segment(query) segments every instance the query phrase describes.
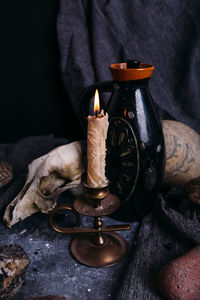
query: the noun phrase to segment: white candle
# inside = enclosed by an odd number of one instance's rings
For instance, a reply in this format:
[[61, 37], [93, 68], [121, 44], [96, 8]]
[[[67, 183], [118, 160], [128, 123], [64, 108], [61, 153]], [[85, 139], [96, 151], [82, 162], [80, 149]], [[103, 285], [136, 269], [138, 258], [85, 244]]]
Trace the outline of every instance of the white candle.
[[[101, 112], [95, 116], [88, 116], [87, 144], [87, 183], [89, 187], [94, 188], [100, 188], [105, 186], [109, 183], [105, 175], [105, 168], [106, 146], [106, 141], [108, 126], [109, 125], [108, 118], [108, 114], [104, 114], [103, 109]], [[95, 104], [94, 111], [99, 112], [99, 99], [97, 91], [95, 94]]]

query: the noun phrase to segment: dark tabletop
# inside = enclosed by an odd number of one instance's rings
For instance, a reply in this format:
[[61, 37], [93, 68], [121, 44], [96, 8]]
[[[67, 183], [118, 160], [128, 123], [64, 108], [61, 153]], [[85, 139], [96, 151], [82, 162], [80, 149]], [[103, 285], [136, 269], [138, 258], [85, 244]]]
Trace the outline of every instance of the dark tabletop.
[[[115, 294], [120, 285], [126, 266], [127, 261], [131, 255], [131, 245], [134, 244], [134, 234], [137, 224], [131, 224], [131, 231], [121, 232], [121, 234], [127, 241], [129, 245], [127, 255], [117, 264], [113, 266], [104, 268], [93, 268], [82, 265], [73, 259], [70, 253], [70, 243], [72, 239], [72, 235], [61, 234], [54, 231], [49, 224], [49, 216], [41, 213], [37, 213], [9, 229], [5, 227], [2, 220], [0, 224], [0, 239], [2, 244], [19, 244], [24, 248], [30, 259], [30, 264], [26, 272], [25, 282], [13, 300], [24, 300], [28, 297], [47, 295], [59, 295], [68, 297], [69, 300], [90, 299], [104, 300], [111, 299], [115, 299]], [[88, 225], [92, 226], [93, 218], [82, 216], [82, 225]], [[68, 202], [75, 197], [66, 192], [62, 197], [61, 202]], [[109, 217], [104, 217], [103, 219], [106, 225], [119, 223]]]

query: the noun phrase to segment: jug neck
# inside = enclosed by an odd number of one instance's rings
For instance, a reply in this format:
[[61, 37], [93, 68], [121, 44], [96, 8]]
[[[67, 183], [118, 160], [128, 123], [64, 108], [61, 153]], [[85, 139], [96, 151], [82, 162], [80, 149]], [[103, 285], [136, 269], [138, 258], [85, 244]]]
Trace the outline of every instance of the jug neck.
[[137, 80], [123, 81], [119, 82], [121, 81], [116, 82], [117, 86], [121, 89], [132, 89], [143, 88], [147, 88], [148, 86], [148, 85], [150, 78], [144, 78], [146, 79]]

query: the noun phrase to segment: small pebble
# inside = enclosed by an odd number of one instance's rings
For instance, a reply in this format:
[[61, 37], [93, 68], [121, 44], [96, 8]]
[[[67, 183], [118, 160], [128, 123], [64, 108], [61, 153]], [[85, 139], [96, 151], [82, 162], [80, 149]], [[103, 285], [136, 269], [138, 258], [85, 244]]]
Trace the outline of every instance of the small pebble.
[[91, 292], [91, 289], [88, 289], [88, 292]]

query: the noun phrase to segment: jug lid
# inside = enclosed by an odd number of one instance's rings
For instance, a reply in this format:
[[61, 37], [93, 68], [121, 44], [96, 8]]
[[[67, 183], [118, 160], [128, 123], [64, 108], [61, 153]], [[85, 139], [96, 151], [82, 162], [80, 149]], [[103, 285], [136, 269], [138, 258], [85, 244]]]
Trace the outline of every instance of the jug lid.
[[140, 62], [136, 61], [130, 61], [123, 63], [119, 63], [111, 64], [110, 67], [111, 72], [113, 77], [115, 81], [124, 81], [139, 80], [147, 78], [150, 78], [155, 67], [154, 65]]

